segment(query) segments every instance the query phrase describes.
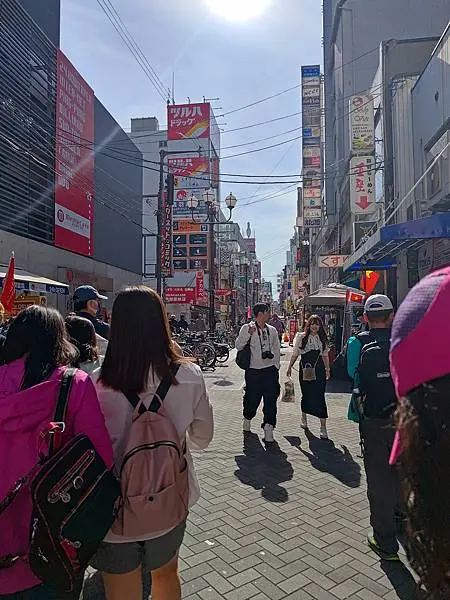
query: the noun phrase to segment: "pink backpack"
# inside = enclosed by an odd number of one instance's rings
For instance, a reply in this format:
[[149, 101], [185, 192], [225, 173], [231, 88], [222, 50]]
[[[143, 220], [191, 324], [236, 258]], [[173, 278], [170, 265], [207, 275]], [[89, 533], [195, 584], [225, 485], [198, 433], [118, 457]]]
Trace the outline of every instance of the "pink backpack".
[[[120, 475], [122, 500], [117, 518], [112, 527], [112, 533], [125, 537], [138, 537], [149, 535], [149, 539], [172, 530], [186, 519], [188, 512], [189, 489], [188, 480], [188, 470], [184, 449], [174, 425], [164, 410], [163, 402], [172, 384], [171, 377], [162, 380], [147, 410], [138, 394], [128, 394], [127, 398], [134, 409], [132, 423], [125, 448]], [[178, 370], [179, 364], [171, 368], [174, 377]]]

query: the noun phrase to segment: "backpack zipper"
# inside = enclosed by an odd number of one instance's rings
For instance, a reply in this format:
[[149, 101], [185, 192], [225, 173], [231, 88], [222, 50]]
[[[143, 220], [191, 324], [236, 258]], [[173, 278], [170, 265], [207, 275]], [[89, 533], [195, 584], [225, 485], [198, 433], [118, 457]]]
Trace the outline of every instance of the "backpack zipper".
[[134, 456], [134, 455], [142, 450], [151, 450], [156, 448], [160, 446], [168, 446], [174, 448], [177, 452], [181, 459], [180, 451], [176, 443], [168, 441], [159, 442], [148, 444], [144, 444], [135, 448], [127, 454], [124, 457], [120, 471], [121, 474], [128, 460]]

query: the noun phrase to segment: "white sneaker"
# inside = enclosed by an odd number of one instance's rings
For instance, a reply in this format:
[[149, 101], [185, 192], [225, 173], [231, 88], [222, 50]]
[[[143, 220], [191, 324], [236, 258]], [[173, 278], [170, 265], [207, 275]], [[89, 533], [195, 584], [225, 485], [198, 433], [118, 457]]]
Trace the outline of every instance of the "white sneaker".
[[329, 439], [327, 429], [326, 427], [321, 427], [320, 432], [320, 439], [324, 440], [328, 440]]
[[266, 424], [264, 427], [264, 441], [268, 443], [270, 443], [274, 442], [274, 436], [273, 434], [274, 428], [271, 424]]
[[243, 432], [250, 432], [251, 430], [251, 420], [244, 418], [243, 421]]
[[308, 428], [307, 418], [304, 416], [302, 416], [301, 421], [301, 427], [302, 429], [307, 430]]

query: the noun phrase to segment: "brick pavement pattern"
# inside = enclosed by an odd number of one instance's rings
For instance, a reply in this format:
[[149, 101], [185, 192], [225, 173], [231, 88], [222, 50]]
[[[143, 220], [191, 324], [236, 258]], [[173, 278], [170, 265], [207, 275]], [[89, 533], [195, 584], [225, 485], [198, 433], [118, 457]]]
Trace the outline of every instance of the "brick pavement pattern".
[[[252, 434], [242, 434], [242, 392], [243, 374], [230, 359], [229, 364], [205, 375], [214, 408], [216, 430], [213, 442], [207, 450], [194, 456], [203, 497], [192, 511], [180, 558], [183, 598], [187, 600], [337, 600], [415, 599], [414, 578], [403, 564], [382, 564], [366, 545], [366, 537], [369, 530], [369, 517], [364, 474], [356, 425], [346, 420], [349, 394], [334, 393], [332, 383], [327, 394], [330, 442], [318, 439], [320, 421], [310, 418], [311, 433], [305, 434], [300, 427], [299, 387], [296, 381], [296, 404], [280, 403], [275, 444], [264, 446], [259, 413], [252, 423]], [[283, 348], [282, 381], [290, 351]], [[84, 598], [94, 599], [94, 594], [89, 592]]]

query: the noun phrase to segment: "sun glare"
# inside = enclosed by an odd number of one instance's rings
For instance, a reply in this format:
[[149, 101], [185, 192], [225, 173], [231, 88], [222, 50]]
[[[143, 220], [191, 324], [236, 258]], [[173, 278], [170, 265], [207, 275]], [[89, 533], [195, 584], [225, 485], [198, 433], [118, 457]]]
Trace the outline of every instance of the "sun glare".
[[229, 21], [240, 22], [248, 21], [258, 17], [266, 10], [269, 4], [270, 0], [206, 0], [206, 3], [212, 12], [221, 17]]

